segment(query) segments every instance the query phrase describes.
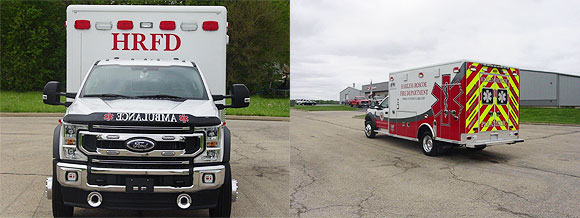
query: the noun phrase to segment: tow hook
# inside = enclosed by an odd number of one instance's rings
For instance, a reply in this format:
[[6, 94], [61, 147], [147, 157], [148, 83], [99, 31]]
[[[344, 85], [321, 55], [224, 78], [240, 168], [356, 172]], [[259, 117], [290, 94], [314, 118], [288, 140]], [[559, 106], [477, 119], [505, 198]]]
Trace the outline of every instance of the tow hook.
[[236, 202], [238, 198], [239, 193], [238, 192], [238, 183], [236, 179], [232, 179], [232, 193], [231, 198], [232, 196], [232, 202]]

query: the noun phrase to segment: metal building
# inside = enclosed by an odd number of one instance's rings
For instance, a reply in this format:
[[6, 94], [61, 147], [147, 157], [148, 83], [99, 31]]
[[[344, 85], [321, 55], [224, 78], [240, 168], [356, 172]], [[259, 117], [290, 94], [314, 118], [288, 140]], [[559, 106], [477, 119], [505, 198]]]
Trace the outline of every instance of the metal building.
[[362, 91], [364, 92], [365, 96], [369, 97], [370, 94], [371, 96], [371, 90], [374, 95], [374, 98], [377, 99], [381, 99], [387, 96], [388, 96], [388, 94], [389, 82], [382, 82], [380, 83], [375, 83], [364, 85], [362, 87]]
[[364, 92], [361, 91], [352, 87], [347, 87], [340, 92], [340, 103], [343, 104], [349, 100], [352, 99], [357, 96], [364, 96]]
[[520, 72], [520, 106], [552, 106], [556, 107], [571, 106], [580, 107], [580, 76], [571, 75], [552, 72], [529, 70], [521, 69]]

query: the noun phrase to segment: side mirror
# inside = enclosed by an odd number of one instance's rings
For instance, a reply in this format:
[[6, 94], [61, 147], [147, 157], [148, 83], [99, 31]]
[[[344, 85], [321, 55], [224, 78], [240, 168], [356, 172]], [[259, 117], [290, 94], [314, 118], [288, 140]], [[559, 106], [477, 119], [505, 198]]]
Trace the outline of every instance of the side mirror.
[[56, 81], [50, 81], [45, 85], [42, 98], [43, 98], [43, 103], [50, 105], [63, 105], [65, 104], [60, 102], [60, 83]]
[[239, 108], [248, 107], [250, 103], [249, 91], [247, 87], [245, 85], [241, 84], [234, 84], [232, 88], [232, 96], [231, 94], [232, 99], [232, 103], [231, 107], [234, 108]]
[[77, 93], [64, 93], [60, 92], [60, 83], [57, 81], [50, 81], [45, 85], [42, 98], [43, 98], [43, 103], [50, 105], [63, 105], [66, 107], [70, 106], [73, 103], [69, 102], [65, 102], [65, 103], [60, 102], [60, 96], [65, 96], [68, 98], [75, 98]]
[[249, 91], [247, 87], [243, 84], [234, 84], [232, 87], [231, 95], [212, 95], [213, 100], [216, 101], [222, 100], [225, 98], [231, 98], [232, 100], [232, 104], [230, 105], [216, 104], [216, 107], [221, 110], [225, 108], [239, 108], [248, 107], [250, 103]]

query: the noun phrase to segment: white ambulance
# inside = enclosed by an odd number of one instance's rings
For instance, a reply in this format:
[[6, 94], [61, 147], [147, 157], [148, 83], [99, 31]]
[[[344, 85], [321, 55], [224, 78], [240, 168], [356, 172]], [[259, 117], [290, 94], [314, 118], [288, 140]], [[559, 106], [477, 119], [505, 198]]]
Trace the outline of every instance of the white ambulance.
[[489, 64], [471, 61], [457, 61], [448, 63], [389, 73], [389, 96], [367, 110], [367, 114], [365, 118], [365, 135], [371, 139], [378, 133], [419, 142], [422, 146], [424, 154], [431, 156], [438, 155], [444, 146], [462, 146], [475, 150], [480, 150], [493, 144], [524, 142], [519, 136], [519, 69], [511, 67]]
[[[53, 174], [46, 182], [46, 195], [52, 202], [53, 216], [72, 216], [74, 207], [146, 210], [196, 209], [209, 208], [210, 215], [221, 217], [230, 216], [231, 204], [237, 197], [237, 181], [231, 178], [230, 163], [230, 131], [225, 125], [224, 107], [239, 108], [249, 106], [249, 90], [242, 84], [232, 86], [231, 95], [226, 95], [226, 80], [227, 10], [222, 6], [146, 6], [72, 5], [67, 8], [67, 65], [66, 92], [61, 92], [59, 82], [49, 82], [45, 87], [43, 98], [46, 104], [67, 106], [67, 110], [61, 124], [55, 128], [53, 142]], [[232, 98], [232, 105], [225, 105], [224, 98]], [[61, 102], [60, 96], [67, 96], [68, 102]]]

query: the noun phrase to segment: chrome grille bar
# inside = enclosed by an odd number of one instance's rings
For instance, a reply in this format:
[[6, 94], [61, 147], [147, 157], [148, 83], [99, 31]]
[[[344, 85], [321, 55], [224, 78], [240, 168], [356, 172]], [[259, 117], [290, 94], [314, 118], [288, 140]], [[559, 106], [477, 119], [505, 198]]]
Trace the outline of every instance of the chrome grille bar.
[[120, 160], [110, 160], [92, 159], [92, 162], [96, 163], [109, 164], [127, 164], [132, 165], [130, 164], [137, 165], [184, 165], [189, 164], [189, 161], [140, 161]]

